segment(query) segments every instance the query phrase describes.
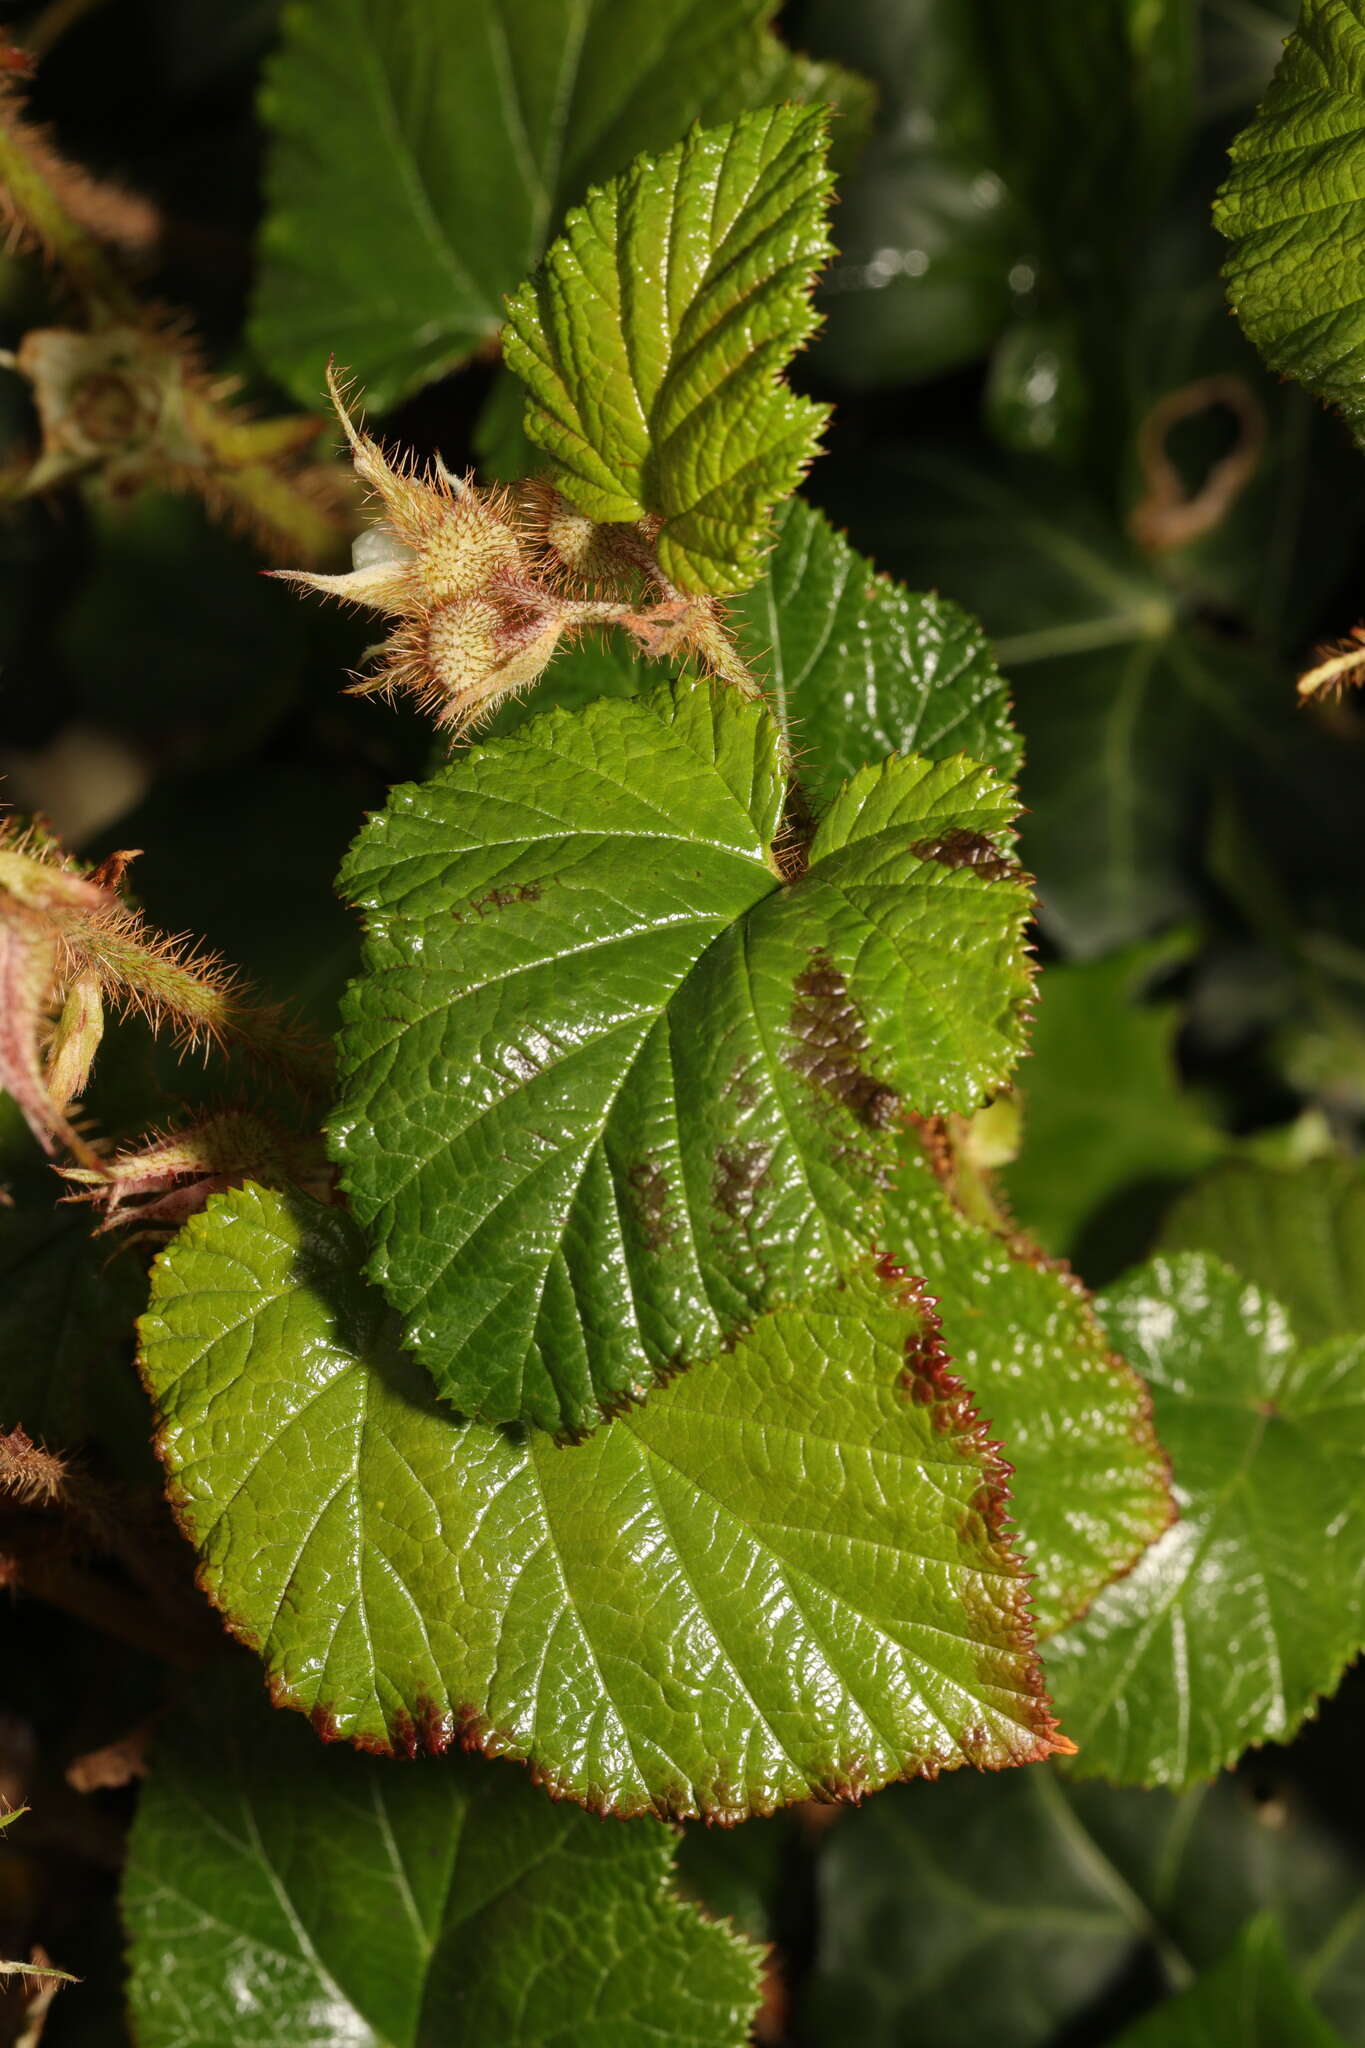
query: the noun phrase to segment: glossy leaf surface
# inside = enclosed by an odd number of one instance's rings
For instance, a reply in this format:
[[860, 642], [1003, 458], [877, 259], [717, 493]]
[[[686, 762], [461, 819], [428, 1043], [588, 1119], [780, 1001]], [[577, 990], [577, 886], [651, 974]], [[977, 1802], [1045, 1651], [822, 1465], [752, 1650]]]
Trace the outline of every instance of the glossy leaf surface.
[[1360, 102], [1365, 70], [1365, 11], [1358, 0], [1306, 0], [1257, 116], [1231, 147], [1232, 170], [1215, 207], [1215, 221], [1233, 245], [1225, 273], [1233, 309], [1271, 368], [1296, 379], [1342, 412], [1359, 440], [1365, 430], [1365, 323], [1358, 287], [1358, 254], [1365, 223], [1362, 200], [1365, 154], [1360, 135]]
[[812, 47], [871, 76], [879, 93], [874, 137], [841, 191], [837, 230], [838, 254], [820, 288], [827, 325], [815, 345], [820, 368], [846, 386], [871, 389], [928, 377], [984, 354], [1013, 311], [1018, 295], [1009, 277], [1026, 278], [1031, 231], [989, 161], [990, 96], [985, 67], [974, 61], [972, 7], [961, 0], [894, 0], [852, 7], [839, 0], [812, 0], [802, 14], [802, 33]]
[[431, 1398], [379, 1298], [361, 1282], [358, 1233], [343, 1214], [252, 1188], [214, 1199], [160, 1258], [143, 1335], [143, 1366], [160, 1408], [172, 1493], [213, 1597], [266, 1661], [277, 1698], [310, 1713], [325, 1732], [378, 1748], [445, 1749], [458, 1740], [525, 1760], [551, 1789], [615, 1813], [710, 1814], [729, 1821], [800, 1798], [846, 1796], [916, 1770], [1025, 1762], [1054, 1746], [1027, 1618], [1024, 1568], [997, 1530], [1004, 1504], [999, 1465], [941, 1360], [925, 1315], [871, 1277], [764, 1320], [731, 1353], [692, 1371], [576, 1448], [555, 1447], [546, 1436], [458, 1422]]
[[924, 447], [837, 477], [829, 509], [851, 519], [883, 565], [914, 587], [935, 587], [979, 616], [1011, 688], [1024, 745], [1022, 858], [1038, 880], [1041, 922], [1068, 955], [1093, 958], [1159, 930], [1199, 904], [1199, 835], [1215, 789], [1233, 779], [1268, 809], [1256, 830], [1288, 874], [1303, 860], [1302, 834], [1277, 832], [1275, 817], [1297, 818], [1307, 805], [1333, 847], [1346, 818], [1359, 815], [1359, 791], [1334, 789], [1332, 768], [1307, 721], [1295, 715], [1282, 668], [1200, 624], [1175, 584], [1137, 550], [1105, 509], [1043, 463], [986, 466], [949, 451]]
[[1362, 1640], [1365, 1541], [1365, 1338], [1334, 1339], [1305, 1350], [1298, 1346], [1283, 1308], [1215, 1259], [1192, 1252], [1139, 1268], [1098, 1302], [1115, 1344], [1149, 1382], [1158, 1431], [1171, 1459], [1181, 1519], [1049, 1649], [1048, 1675], [1079, 1744], [1078, 1771], [1128, 1783], [1181, 1785], [1219, 1770], [1254, 1742], [1289, 1739], [1320, 1695], [1331, 1691]]
[[776, 516], [777, 539], [757, 584], [734, 604], [728, 622], [795, 750], [802, 787], [817, 803], [829, 800], [846, 777], [891, 753], [910, 752], [940, 760], [961, 752], [1011, 778], [1018, 773], [1021, 748], [1010, 718], [1009, 694], [981, 629], [960, 607], [933, 594], [912, 593], [876, 571], [816, 509], [793, 499]]
[[883, 1243], [906, 1272], [921, 1278], [939, 1305], [945, 1346], [1012, 1465], [1011, 1515], [1019, 1541], [1035, 1573], [1031, 1599], [1039, 1633], [1046, 1638], [1077, 1616], [1110, 1580], [1131, 1566], [1174, 1516], [1165, 1458], [1152, 1424], [1150, 1398], [1141, 1380], [1115, 1352], [1081, 1284], [1020, 1239], [1009, 1240], [962, 1214], [917, 1146], [906, 1147], [887, 1201]]
[[757, 1951], [670, 1896], [671, 1840], [653, 1821], [623, 1829], [546, 1799], [513, 1771], [474, 1759], [425, 1760], [406, 1768], [321, 1745], [294, 1717], [272, 1712], [248, 1674], [214, 1674], [166, 1726], [140, 1803], [122, 1895], [130, 1946], [130, 2004], [139, 2048], [452, 2048], [452, 2042], [585, 2043], [594, 2048], [642, 2048], [664, 2037], [690, 2048], [741, 2048], [756, 2001]]
[[778, 731], [763, 707], [728, 689], [684, 683], [639, 700], [600, 699], [576, 717], [557, 712], [457, 760], [424, 786], [398, 789], [350, 853], [340, 884], [368, 921], [365, 972], [347, 999], [333, 1140], [346, 1189], [375, 1249], [371, 1267], [440, 1388], [464, 1413], [581, 1432], [603, 1409], [714, 1348], [755, 1313], [826, 1281], [871, 1243], [896, 1098], [928, 1110], [970, 1106], [1008, 1070], [1021, 1044], [1028, 892], [1009, 851], [1013, 795], [987, 768], [900, 758], [854, 778], [827, 811], [799, 880], [782, 887], [772, 852], [785, 783]]
[[510, 299], [503, 355], [529, 391], [525, 430], [552, 458], [551, 479], [585, 511], [599, 521], [662, 520], [656, 547], [662, 570], [679, 589], [727, 594], [746, 589], [758, 576], [772, 507], [793, 492], [815, 451], [827, 409], [791, 392], [782, 373], [817, 324], [809, 299], [816, 274], [830, 251], [825, 221], [832, 181], [825, 164], [823, 112], [784, 107], [754, 112], [731, 125], [696, 132], [656, 160], [642, 156], [622, 177], [590, 193], [546, 256], [542, 272]]

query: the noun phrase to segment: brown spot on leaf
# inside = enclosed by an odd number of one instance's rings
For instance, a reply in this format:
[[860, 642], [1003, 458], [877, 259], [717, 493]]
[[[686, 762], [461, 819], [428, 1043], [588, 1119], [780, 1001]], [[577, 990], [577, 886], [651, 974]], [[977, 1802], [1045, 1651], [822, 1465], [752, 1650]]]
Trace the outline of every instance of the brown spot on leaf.
[[877, 1130], [889, 1127], [895, 1119], [900, 1100], [895, 1090], [866, 1071], [861, 1062], [871, 1048], [863, 1018], [848, 990], [845, 978], [825, 951], [812, 949], [807, 967], [796, 979], [790, 1026], [795, 1042], [784, 1054], [790, 1066], [813, 1085], [839, 1102], [864, 1124]]
[[758, 1190], [766, 1176], [772, 1157], [772, 1147], [756, 1143], [717, 1147], [712, 1190], [716, 1205], [739, 1224], [747, 1221], [754, 1209]]
[[910, 850], [917, 858], [934, 861], [953, 869], [972, 868], [989, 881], [1019, 878], [1018, 864], [985, 836], [960, 827], [910, 846]]
[[504, 908], [519, 902], [535, 903], [539, 900], [542, 892], [540, 884], [527, 882], [514, 889], [504, 889], [496, 886], [480, 897], [471, 900], [468, 907], [471, 912], [482, 918], [490, 908]]
[[643, 1238], [649, 1249], [657, 1251], [667, 1246], [675, 1235], [676, 1224], [669, 1220], [670, 1186], [667, 1178], [656, 1160], [647, 1158], [630, 1167], [626, 1177], [631, 1191]]

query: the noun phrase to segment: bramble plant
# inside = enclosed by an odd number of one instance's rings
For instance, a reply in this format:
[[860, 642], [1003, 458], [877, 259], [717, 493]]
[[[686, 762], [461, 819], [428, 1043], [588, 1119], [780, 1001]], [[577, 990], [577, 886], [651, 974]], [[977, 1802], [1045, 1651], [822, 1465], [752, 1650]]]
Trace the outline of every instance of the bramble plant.
[[[1022, 13], [1013, 0], [809, 0], [775, 27], [773, 0], [291, 1], [264, 66], [265, 192], [249, 318], [156, 177], [148, 199], [73, 163], [83, 66], [129, 63], [109, 6], [43, 8], [0, 53], [12, 563], [47, 592], [11, 633], [16, 671], [53, 654], [56, 708], [16, 730], [0, 844], [0, 1576], [15, 1589], [0, 1796], [17, 1805], [3, 2039], [188, 2048], [684, 2043], [1039, 2048], [1361, 2041], [1365, 1939], [1336, 1705], [1365, 1624], [1365, 1066], [1358, 858], [1361, 628], [1344, 627], [1356, 517], [1313, 497], [1344, 452], [1217, 308], [1207, 189], [1269, 68], [1260, 12], [1116, 0]], [[1365, 418], [1354, 249], [1365, 0], [1310, 0], [1216, 204], [1235, 308], [1269, 365]], [[230, 28], [179, 15], [164, 106], [245, 124], [271, 8]]]

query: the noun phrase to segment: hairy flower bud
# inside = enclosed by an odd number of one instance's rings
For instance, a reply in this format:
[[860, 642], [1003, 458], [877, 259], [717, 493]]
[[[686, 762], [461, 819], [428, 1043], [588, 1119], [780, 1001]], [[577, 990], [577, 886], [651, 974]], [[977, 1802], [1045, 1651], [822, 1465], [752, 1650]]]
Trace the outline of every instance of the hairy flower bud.
[[532, 541], [516, 497], [506, 489], [482, 490], [437, 462], [425, 474], [391, 461], [350, 419], [332, 373], [328, 386], [352, 449], [355, 470], [377, 499], [381, 515], [354, 545], [352, 571], [338, 576], [284, 571], [291, 582], [387, 614], [400, 622], [380, 649], [377, 669], [355, 686], [362, 692], [406, 692], [457, 736], [481, 721], [505, 698], [535, 683], [570, 620], [560, 596], [536, 575]]

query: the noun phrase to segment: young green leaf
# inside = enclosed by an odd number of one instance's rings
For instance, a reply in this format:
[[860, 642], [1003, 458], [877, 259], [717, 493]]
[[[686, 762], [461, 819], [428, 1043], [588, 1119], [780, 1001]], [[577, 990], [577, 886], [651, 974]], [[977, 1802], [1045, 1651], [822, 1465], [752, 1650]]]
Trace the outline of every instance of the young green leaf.
[[1365, 1335], [1365, 1173], [1356, 1162], [1325, 1158], [1293, 1171], [1233, 1160], [1203, 1178], [1173, 1207], [1162, 1232], [1163, 1251], [1208, 1251], [1254, 1280], [1284, 1305], [1299, 1341], [1314, 1345], [1328, 1338]]
[[730, 1354], [698, 1367], [579, 1446], [455, 1419], [432, 1399], [380, 1299], [362, 1282], [359, 1233], [342, 1213], [252, 1187], [214, 1199], [159, 1259], [143, 1335], [143, 1368], [162, 1415], [160, 1444], [183, 1525], [201, 1552], [201, 1579], [232, 1625], [265, 1656], [276, 1698], [311, 1714], [323, 1732], [378, 1749], [445, 1749], [457, 1741], [526, 1760], [549, 1788], [607, 1811], [741, 1818], [796, 1799], [849, 1797], [911, 1772], [1024, 1762], [1061, 1746], [1041, 1686], [1027, 1614], [1026, 1572], [1002, 1534], [1003, 1472], [937, 1346], [932, 1317], [870, 1275], [764, 1320]]
[[657, 551], [662, 571], [679, 589], [727, 595], [756, 581], [773, 506], [794, 491], [816, 448], [828, 409], [791, 392], [781, 373], [816, 328], [810, 291], [830, 248], [825, 220], [833, 181], [825, 163], [823, 110], [782, 107], [755, 112], [728, 126], [696, 132], [656, 160], [643, 156], [621, 177], [590, 193], [547, 254], [542, 272], [508, 301], [504, 359], [528, 388], [527, 433], [552, 456], [551, 480], [597, 521], [660, 520]]
[[1182, 1785], [1221, 1769], [1252, 1743], [1290, 1738], [1319, 1696], [1332, 1690], [1363, 1639], [1365, 1583], [1365, 1337], [1333, 1338], [1308, 1350], [1297, 1347], [1284, 1309], [1214, 1258], [1190, 1252], [1139, 1268], [1097, 1304], [1110, 1335], [1152, 1386], [1159, 1434], [1170, 1455], [1181, 1518], [1144, 1556], [1130, 1575], [1104, 1591], [1085, 1618], [1050, 1644], [1047, 1672], [1081, 1747], [1078, 1771], [1129, 1783]]
[[899, 2048], [916, 2037], [946, 2048], [1046, 2048], [1058, 2039], [1100, 2039], [1094, 2018], [1112, 1984], [1180, 1988], [1220, 1958], [1250, 1915], [1273, 1909], [1292, 1957], [1329, 2014], [1356, 2017], [1365, 1944], [1356, 1860], [1285, 1785], [1269, 1799], [1253, 1798], [1251, 1786], [1226, 1777], [1180, 1795], [1071, 1784], [1053, 1769], [1033, 1769], [990, 1781], [962, 1772], [925, 1798], [916, 1787], [894, 1787], [828, 1832], [818, 1855], [817, 1963], [804, 2007], [809, 2048]]
[[866, 88], [836, 67], [805, 64], [786, 53], [768, 28], [777, 0], [638, 0], [450, 0], [436, 10], [404, 0], [298, 0], [284, 14], [281, 46], [267, 68], [261, 111], [271, 141], [252, 339], [268, 369], [304, 404], [317, 404], [329, 355], [339, 353], [380, 409], [461, 363], [497, 336], [505, 297], [537, 263], [569, 207], [644, 151], [666, 150], [696, 121], [718, 122], [775, 99], [832, 100], [842, 108], [839, 131], [853, 132], [867, 120]]
[[1365, 155], [1360, 133], [1360, 88], [1365, 59], [1365, 9], [1359, 0], [1306, 0], [1257, 116], [1231, 146], [1232, 170], [1215, 204], [1215, 223], [1233, 245], [1225, 271], [1233, 310], [1271, 368], [1295, 378], [1342, 412], [1359, 441], [1365, 440], [1365, 317], [1357, 284], [1356, 253], [1365, 218], [1360, 191]]
[[672, 1838], [654, 1821], [623, 1829], [545, 1799], [516, 1773], [463, 1757], [398, 1769], [375, 1758], [324, 1748], [291, 1716], [273, 1713], [248, 1675], [214, 1672], [166, 1723], [138, 1809], [123, 1886], [123, 1909], [130, 1942], [130, 2011], [140, 2048], [350, 2048], [451, 2048], [452, 2043], [641, 2048], [665, 2039], [681, 2048], [742, 2048], [757, 2001], [758, 1950], [671, 1895]]
[[1115, 2048], [1346, 2048], [1341, 2036], [1322, 2018], [1289, 1968], [1279, 1927], [1268, 1914], [1251, 1922], [1231, 1952], [1180, 1996], [1163, 2005], [1122, 2034]]
[[918, 1146], [906, 1146], [886, 1206], [881, 1242], [901, 1267], [923, 1280], [943, 1319], [943, 1342], [1014, 1468], [1010, 1507], [1017, 1535], [1035, 1573], [1031, 1597], [1039, 1635], [1046, 1638], [1081, 1614], [1106, 1584], [1131, 1567], [1174, 1518], [1167, 1464], [1152, 1423], [1150, 1396], [1139, 1378], [1114, 1351], [1081, 1284], [1020, 1238], [1006, 1239], [961, 1213]]
[[575, 717], [558, 711], [458, 759], [424, 786], [400, 788], [352, 849], [340, 885], [367, 916], [366, 971], [347, 997], [333, 1141], [347, 1191], [373, 1246], [372, 1269], [441, 1390], [466, 1414], [575, 1433], [690, 1360], [706, 1357], [755, 1314], [828, 1281], [871, 1242], [897, 1098], [926, 1113], [969, 1108], [1005, 1075], [1021, 1047], [1028, 889], [1010, 854], [1010, 788], [960, 755], [940, 765], [903, 757], [857, 775], [836, 798], [809, 847], [805, 873], [784, 887], [772, 852], [785, 784], [778, 731], [765, 709], [728, 689], [685, 682], [634, 701], [602, 698]]

